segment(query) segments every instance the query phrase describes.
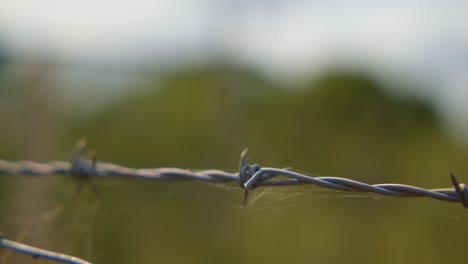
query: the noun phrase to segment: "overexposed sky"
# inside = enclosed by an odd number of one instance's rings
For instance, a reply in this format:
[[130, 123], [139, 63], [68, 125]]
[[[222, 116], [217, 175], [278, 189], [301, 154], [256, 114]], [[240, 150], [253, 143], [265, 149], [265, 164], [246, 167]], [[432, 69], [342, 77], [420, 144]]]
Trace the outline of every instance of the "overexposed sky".
[[332, 64], [355, 65], [388, 78], [399, 76], [420, 82], [410, 93], [432, 98], [438, 107], [453, 123], [462, 127], [468, 132], [468, 80], [468, 1], [454, 0], [443, 1], [421, 0], [407, 1], [359, 0], [353, 1], [327, 0], [306, 1], [258, 0], [168, 0], [164, 1], [148, 0], [0, 0], [0, 44], [20, 54], [47, 55], [73, 62], [152, 64], [160, 62], [198, 58], [214, 55], [221, 55], [240, 62], [256, 66], [275, 76], [290, 77], [319, 72]]

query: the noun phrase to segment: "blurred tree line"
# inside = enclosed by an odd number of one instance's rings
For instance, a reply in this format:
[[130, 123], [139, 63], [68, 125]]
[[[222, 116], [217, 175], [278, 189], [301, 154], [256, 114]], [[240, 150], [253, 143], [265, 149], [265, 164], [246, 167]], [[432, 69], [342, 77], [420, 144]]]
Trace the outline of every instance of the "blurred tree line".
[[[128, 95], [84, 118], [74, 114], [81, 109], [68, 109], [57, 92], [60, 88], [54, 75], [54, 64], [46, 61], [39, 62], [26, 60], [3, 68], [0, 79], [0, 120], [3, 126], [0, 136], [1, 156], [10, 159], [26, 159], [45, 160], [66, 158], [75, 139], [86, 137], [101, 159], [133, 166], [171, 166], [191, 168], [218, 168], [236, 171], [238, 155], [247, 146], [254, 160], [268, 166], [291, 167], [311, 173], [342, 176], [375, 182], [389, 181], [416, 182], [422, 179], [429, 184], [446, 184], [449, 170], [463, 171], [467, 166], [462, 162], [466, 156], [466, 150], [456, 144], [445, 134], [438, 116], [428, 103], [414, 98], [402, 97], [386, 92], [392, 88], [385, 88], [366, 74], [350, 71], [331, 71], [319, 78], [292, 85], [274, 83], [249, 68], [221, 63], [198, 68], [190, 67], [159, 73], [154, 77], [148, 75], [143, 87], [134, 92], [129, 87]], [[80, 104], [83, 109], [100, 102], [91, 100]], [[8, 60], [4, 59], [2, 64], [8, 66]]]
[[314, 80], [307, 81], [297, 87], [290, 87], [270, 82], [261, 75], [244, 68], [225, 65], [215, 65], [209, 68], [185, 69], [160, 75], [158, 87], [125, 97], [107, 109], [71, 126], [66, 141], [85, 135], [99, 151], [100, 157], [137, 166], [175, 166], [201, 168], [215, 167], [236, 170], [236, 160], [243, 147], [250, 147], [252, 156], [265, 165], [280, 166], [289, 166], [311, 172], [352, 177], [371, 176], [376, 182], [388, 180], [405, 181], [409, 178], [426, 177], [436, 172], [440, 175], [428, 178], [445, 183], [449, 168], [458, 169], [465, 168], [462, 162], [465, 152], [446, 136], [437, 115], [429, 104], [414, 98], [399, 97], [389, 94], [376, 82], [364, 75], [350, 71], [334, 71]]
[[[451, 170], [462, 172], [468, 171], [466, 150], [456, 144], [445, 134], [438, 116], [430, 104], [414, 98], [402, 97], [386, 92], [392, 87], [384, 88], [370, 77], [354, 71], [332, 71], [318, 78], [295, 85], [273, 83], [260, 74], [244, 67], [220, 63], [198, 68], [183, 68], [148, 76], [144, 89], [130, 90], [126, 96], [84, 118], [73, 114], [72, 110], [57, 102], [63, 100], [55, 92], [61, 88], [54, 81], [54, 68], [47, 63], [38, 65], [26, 63], [16, 68], [0, 66], [0, 120], [2, 124], [0, 158], [47, 160], [68, 158], [75, 140], [84, 136], [97, 151], [99, 159], [134, 167], [149, 167], [170, 166], [186, 168], [214, 168], [236, 171], [240, 152], [248, 146], [252, 160], [266, 166], [290, 167], [302, 172], [347, 177], [371, 183], [398, 182], [429, 187], [450, 187], [448, 174]], [[197, 238], [187, 238], [183, 232], [188, 232], [197, 237], [206, 236], [204, 243], [216, 247], [221, 234], [210, 232], [200, 234], [183, 222], [185, 215], [201, 215], [190, 219], [191, 224], [205, 231], [211, 228], [222, 230], [225, 226], [213, 219], [233, 225], [231, 235], [241, 249], [240, 227], [231, 222], [238, 218], [224, 205], [214, 203], [207, 207], [199, 200], [204, 189], [190, 193], [179, 193], [179, 199], [162, 202], [157, 215], [165, 215], [169, 220], [156, 220], [141, 226], [144, 230], [119, 228], [135, 223], [134, 212], [155, 206], [153, 200], [168, 185], [152, 185], [148, 188], [145, 183], [130, 183], [116, 188], [123, 192], [118, 195], [106, 196], [106, 186], [103, 193], [107, 205], [93, 213], [106, 217], [96, 220], [73, 211], [77, 206], [83, 210], [89, 210], [79, 202], [67, 200], [62, 190], [73, 190], [68, 181], [54, 179], [37, 189], [38, 180], [0, 177], [0, 205], [3, 198], [9, 201], [14, 197], [22, 196], [25, 200], [15, 204], [5, 203], [4, 213], [0, 215], [0, 226], [23, 226], [21, 220], [12, 225], [10, 216], [22, 208], [28, 208], [22, 214], [38, 214], [47, 207], [36, 203], [49, 204], [59, 200], [67, 208], [73, 208], [57, 223], [49, 225], [49, 230], [65, 229], [73, 238], [78, 228], [95, 242], [86, 246], [100, 252], [100, 257], [90, 253], [91, 260], [99, 258], [99, 263], [138, 263], [152, 258], [154, 243], [168, 251], [158, 251], [158, 257], [170, 263], [180, 245], [198, 245]], [[231, 249], [225, 248], [205, 252], [185, 249], [189, 259], [179, 259], [179, 262], [206, 263], [207, 257], [213, 262], [225, 260]], [[67, 219], [75, 221], [77, 217], [85, 217], [84, 223], [95, 221], [93, 231], [83, 231], [75, 226], [65, 224]], [[156, 221], [162, 221], [171, 232], [166, 235], [164, 241], [155, 242], [150, 233], [160, 231], [156, 226]], [[349, 253], [357, 249], [346, 243], [334, 241], [334, 245]], [[38, 242], [51, 231], [42, 230], [35, 235]], [[79, 246], [73, 245], [68, 251], [83, 256]], [[230, 255], [234, 264], [244, 260], [241, 256]], [[358, 228], [367, 222], [346, 222]], [[105, 222], [108, 215], [114, 215], [112, 223]], [[100, 102], [92, 101], [82, 103], [82, 107]], [[297, 240], [307, 244], [310, 238], [304, 237]], [[46, 242], [54, 246], [54, 238], [49, 237]], [[312, 221], [310, 213], [300, 212], [310, 217], [303, 221]], [[287, 260], [273, 257], [270, 262]], [[213, 217], [208, 223], [203, 215]], [[340, 223], [338, 218], [327, 222]], [[287, 239], [285, 234], [276, 239]], [[387, 222], [383, 217], [376, 220]], [[383, 214], [384, 210], [373, 208]], [[171, 214], [179, 216], [170, 219]]]

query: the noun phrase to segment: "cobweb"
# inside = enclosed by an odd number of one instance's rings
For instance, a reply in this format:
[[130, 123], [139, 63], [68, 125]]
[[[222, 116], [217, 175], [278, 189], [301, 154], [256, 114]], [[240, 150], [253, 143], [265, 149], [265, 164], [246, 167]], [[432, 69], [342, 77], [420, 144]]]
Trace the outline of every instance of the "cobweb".
[[[288, 234], [275, 231], [277, 226], [289, 226], [280, 223], [280, 219], [289, 223], [318, 225], [328, 221], [340, 226], [360, 226], [358, 219], [370, 222], [371, 229], [378, 229], [372, 221], [390, 227], [395, 223], [402, 223], [404, 229], [417, 228], [417, 222], [423, 222], [425, 227], [418, 231], [410, 239], [419, 241], [420, 237], [427, 236], [431, 239], [440, 240], [442, 232], [433, 235], [421, 235], [431, 228], [442, 230], [447, 234], [466, 227], [468, 223], [466, 211], [459, 205], [421, 198], [409, 199], [385, 197], [374, 194], [341, 192], [310, 185], [271, 187], [260, 187], [252, 191], [246, 208], [241, 208], [243, 191], [236, 183], [208, 183], [188, 181], [176, 182], [155, 182], [138, 180], [106, 179], [95, 181], [100, 193], [97, 197], [87, 185], [80, 193], [76, 193], [76, 186], [73, 181], [56, 177], [46, 186], [40, 186], [39, 182], [50, 180], [26, 178], [19, 186], [30, 180], [30, 188], [44, 187], [43, 191], [25, 193], [21, 188], [13, 188], [1, 195], [5, 206], [0, 212], [0, 229], [6, 237], [16, 241], [75, 256], [97, 263], [111, 263], [117, 259], [119, 263], [134, 263], [162, 261], [173, 262], [183, 262], [187, 260], [176, 258], [170, 254], [164, 255], [153, 253], [158, 246], [151, 246], [152, 250], [146, 249], [142, 245], [157, 245], [161, 248], [171, 248], [170, 245], [192, 240], [187, 232], [199, 238], [201, 244], [211, 242], [200, 236], [199, 230], [216, 227], [221, 234], [211, 236], [233, 236], [230, 230], [241, 230], [246, 225], [237, 223], [234, 219], [244, 219], [263, 233], [258, 246], [262, 256], [274, 260], [278, 251], [276, 237], [287, 237]], [[32, 259], [17, 253], [0, 249], [0, 263], [33, 263]], [[427, 258], [427, 262], [445, 262], [447, 256], [441, 253]], [[188, 252], [190, 258], [205, 260], [210, 253]], [[303, 232], [312, 235], [312, 228]], [[310, 238], [311, 245], [318, 242]], [[125, 248], [125, 252], [115, 252]], [[354, 231], [347, 231], [350, 236]], [[359, 241], [364, 245], [369, 242]]]
[[[92, 230], [94, 221], [103, 200], [85, 196], [81, 197], [70, 189], [66, 188], [59, 188], [64, 193], [59, 193], [57, 186], [61, 185], [61, 180], [57, 178], [51, 179], [37, 179], [26, 176], [12, 176], [14, 178], [8, 190], [2, 194], [2, 204], [6, 205], [0, 210], [0, 229], [6, 238], [19, 242], [60, 253], [81, 255], [85, 259], [94, 256], [92, 241]], [[27, 263], [31, 257], [7, 250], [0, 250], [0, 263]], [[53, 261], [41, 260], [41, 262], [49, 262], [54, 263]], [[19, 177], [26, 177], [21, 179], [15, 179]]]

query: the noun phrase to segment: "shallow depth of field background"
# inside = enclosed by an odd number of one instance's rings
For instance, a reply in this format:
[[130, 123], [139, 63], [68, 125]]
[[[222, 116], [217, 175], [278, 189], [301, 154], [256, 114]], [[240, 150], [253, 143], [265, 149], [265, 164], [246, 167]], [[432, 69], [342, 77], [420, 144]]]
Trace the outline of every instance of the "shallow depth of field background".
[[[429, 188], [450, 188], [449, 172], [453, 171], [462, 182], [468, 182], [468, 71], [468, 25], [465, 16], [468, 7], [465, 3], [438, 4], [419, 1], [372, 4], [362, 1], [352, 4], [291, 1], [197, 1], [183, 2], [111, 1], [73, 3], [1, 1], [0, 9], [0, 159], [45, 161], [70, 159], [73, 146], [77, 139], [86, 138], [99, 159], [132, 167], [172, 167], [237, 171], [240, 152], [248, 146], [250, 160], [270, 167], [288, 168], [307, 174], [342, 176], [369, 183], [403, 183]], [[88, 185], [78, 194], [73, 179], [61, 176], [0, 175], [0, 232], [10, 239], [79, 257], [94, 263], [449, 263], [467, 259], [468, 211], [460, 205], [425, 198], [401, 199], [368, 194], [336, 192], [309, 185], [301, 186], [259, 188], [252, 192], [250, 205], [241, 209], [243, 190], [235, 183], [212, 184], [192, 181], [157, 182], [127, 179], [95, 179], [101, 197], [96, 199]], [[29, 263], [30, 257], [0, 249], [0, 263]]]

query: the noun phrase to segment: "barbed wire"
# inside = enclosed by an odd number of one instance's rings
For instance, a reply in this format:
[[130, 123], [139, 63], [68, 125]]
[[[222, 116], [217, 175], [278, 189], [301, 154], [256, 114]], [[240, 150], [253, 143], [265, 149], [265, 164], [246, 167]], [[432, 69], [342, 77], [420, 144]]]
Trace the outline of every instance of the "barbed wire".
[[[468, 209], [468, 189], [466, 184], [458, 182], [454, 174], [450, 173], [452, 188], [428, 189], [409, 185], [392, 183], [376, 184], [369, 184], [341, 177], [323, 176], [310, 176], [286, 169], [267, 167], [262, 167], [257, 164], [248, 164], [246, 160], [247, 148], [241, 154], [239, 172], [232, 173], [220, 170], [192, 170], [168, 167], [156, 168], [145, 168], [139, 169], [126, 167], [102, 161], [97, 161], [95, 152], [91, 152], [90, 158], [83, 158], [82, 153], [86, 144], [85, 140], [79, 140], [75, 148], [75, 152], [71, 162], [55, 161], [47, 162], [19, 161], [13, 162], [0, 159], [0, 174], [52, 175], [57, 174], [69, 175], [80, 180], [78, 189], [81, 188], [82, 183], [86, 182], [91, 185], [96, 194], [98, 190], [92, 181], [92, 177], [125, 177], [140, 178], [150, 180], [186, 180], [190, 179], [211, 182], [237, 182], [244, 191], [243, 208], [248, 202], [249, 191], [262, 186], [283, 186], [311, 184], [340, 191], [353, 192], [369, 192], [387, 196], [412, 198], [417, 197], [426, 197], [444, 201], [461, 203], [464, 207]], [[68, 262], [72, 263], [88, 263], [86, 262]], [[40, 256], [40, 254], [30, 254], [34, 256]]]
[[33, 259], [43, 258], [53, 260], [59, 262], [69, 263], [74, 264], [91, 264], [91, 263], [76, 257], [71, 256], [42, 249], [21, 243], [10, 240], [3, 238], [2, 234], [0, 234], [0, 248], [3, 248], [15, 251], [21, 253], [29, 255], [33, 257]]
[[444, 201], [461, 203], [464, 207], [468, 208], [468, 189], [465, 183], [458, 183], [454, 173], [450, 174], [452, 188], [428, 189], [409, 185], [392, 183], [376, 184], [369, 184], [341, 177], [323, 176], [310, 176], [286, 169], [267, 167], [262, 167], [257, 164], [250, 165], [246, 162], [247, 148], [241, 154], [239, 172], [233, 173], [215, 169], [205, 170], [193, 170], [169, 167], [151, 168], [143, 168], [139, 169], [126, 167], [102, 161], [97, 161], [95, 153], [91, 151], [90, 158], [83, 158], [82, 153], [86, 143], [83, 139], [76, 144], [74, 155], [71, 162], [56, 161], [46, 162], [20, 161], [13, 162], [0, 159], [0, 174], [56, 175], [57, 174], [70, 175], [75, 178], [92, 183], [92, 177], [104, 178], [109, 177], [125, 177], [140, 178], [150, 180], [181, 180], [190, 179], [211, 182], [238, 182], [241, 188], [247, 191], [262, 186], [282, 186], [311, 184], [340, 191], [355, 192], [367, 192], [396, 197], [427, 197]]

